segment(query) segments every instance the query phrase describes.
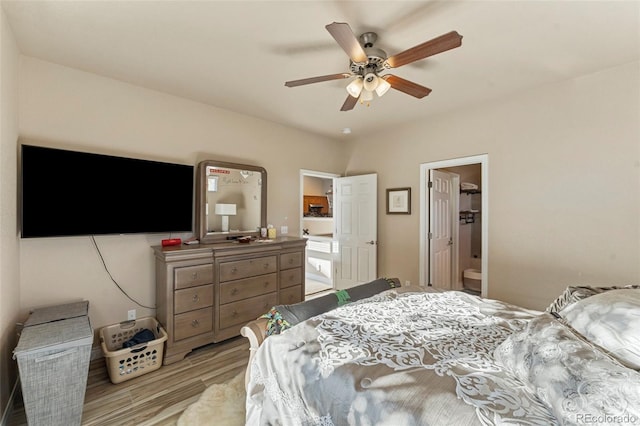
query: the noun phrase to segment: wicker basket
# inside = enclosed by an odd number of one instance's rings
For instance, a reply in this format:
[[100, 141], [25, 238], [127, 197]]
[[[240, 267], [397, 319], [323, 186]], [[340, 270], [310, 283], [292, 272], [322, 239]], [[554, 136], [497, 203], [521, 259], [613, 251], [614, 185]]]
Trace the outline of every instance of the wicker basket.
[[80, 426], [81, 422], [93, 339], [93, 332], [88, 315], [88, 302], [81, 302], [40, 308], [31, 312], [20, 335], [18, 344], [14, 351], [14, 358], [17, 359], [24, 405], [27, 422], [29, 426]]
[[[166, 332], [160, 325], [155, 318], [147, 317], [132, 321], [127, 321], [114, 325], [103, 327], [100, 331], [100, 339], [106, 362], [109, 376], [112, 383], [116, 384], [150, 372], [159, 369], [163, 363], [164, 343], [168, 337]], [[154, 340], [131, 347], [122, 349], [123, 343], [132, 338], [135, 334], [144, 329], [151, 330], [155, 336]]]

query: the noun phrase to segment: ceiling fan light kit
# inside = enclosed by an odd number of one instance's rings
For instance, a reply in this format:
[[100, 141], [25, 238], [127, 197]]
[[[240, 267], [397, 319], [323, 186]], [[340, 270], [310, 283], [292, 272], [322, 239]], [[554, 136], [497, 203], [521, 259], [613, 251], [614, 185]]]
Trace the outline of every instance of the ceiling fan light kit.
[[[360, 96], [360, 100], [361, 104], [364, 104], [366, 102], [368, 103], [373, 100], [373, 93], [372, 91], [364, 90], [363, 91]], [[369, 106], [369, 104], [366, 105]]]
[[359, 97], [363, 89], [363, 79], [359, 76], [358, 76], [347, 85], [346, 89], [350, 96], [357, 98]]
[[377, 75], [373, 72], [368, 72], [363, 78], [363, 88], [368, 91], [373, 91], [377, 87], [378, 79]]
[[391, 86], [384, 78], [380, 77], [378, 77], [377, 87], [375, 89], [376, 92], [379, 97], [381, 97], [388, 91]]
[[348, 95], [340, 111], [348, 111], [353, 109], [359, 99], [361, 104], [369, 104], [373, 97], [374, 90], [380, 98], [391, 88], [420, 99], [428, 95], [431, 89], [396, 76], [391, 74], [379, 75], [383, 71], [409, 64], [436, 54], [461, 46], [462, 36], [455, 31], [453, 31], [420, 44], [390, 57], [383, 50], [373, 47], [373, 43], [377, 40], [377, 34], [372, 32], [363, 33], [358, 40], [347, 23], [339, 23], [335, 22], [325, 27], [344, 51], [350, 57], [350, 73], [334, 74], [286, 82], [284, 86], [293, 87], [320, 82], [355, 77], [346, 87]]

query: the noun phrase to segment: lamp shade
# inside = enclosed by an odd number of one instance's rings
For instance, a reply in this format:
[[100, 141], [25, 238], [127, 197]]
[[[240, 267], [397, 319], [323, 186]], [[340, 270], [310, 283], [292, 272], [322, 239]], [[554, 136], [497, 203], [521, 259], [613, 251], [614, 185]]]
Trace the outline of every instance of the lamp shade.
[[375, 90], [378, 96], [380, 97], [384, 95], [391, 87], [391, 85], [383, 78], [378, 77], [378, 85]]
[[223, 204], [219, 203], [215, 205], [215, 214], [218, 215], [236, 215], [236, 205], [234, 204]]
[[361, 77], [357, 77], [350, 83], [348, 84], [346, 88], [350, 96], [357, 98], [359, 97], [361, 92], [363, 88], [363, 81]]
[[363, 101], [367, 102], [373, 100], [373, 92], [367, 90], [363, 90], [361, 94], [360, 100]]
[[379, 78], [373, 73], [371, 72], [365, 75], [363, 79], [363, 84], [364, 90], [369, 91], [373, 91], [377, 88]]

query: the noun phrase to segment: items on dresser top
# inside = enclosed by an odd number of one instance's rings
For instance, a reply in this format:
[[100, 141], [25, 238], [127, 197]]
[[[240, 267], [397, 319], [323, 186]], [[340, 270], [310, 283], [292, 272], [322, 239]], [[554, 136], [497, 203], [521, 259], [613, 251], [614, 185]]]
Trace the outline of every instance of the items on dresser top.
[[156, 293], [157, 317], [168, 333], [164, 364], [169, 364], [185, 357], [191, 350], [210, 343], [217, 342], [240, 335], [240, 327], [261, 315], [274, 305], [296, 303], [304, 299], [304, 254], [306, 238], [276, 238], [269, 244], [229, 242], [191, 246], [154, 247], [156, 262]]

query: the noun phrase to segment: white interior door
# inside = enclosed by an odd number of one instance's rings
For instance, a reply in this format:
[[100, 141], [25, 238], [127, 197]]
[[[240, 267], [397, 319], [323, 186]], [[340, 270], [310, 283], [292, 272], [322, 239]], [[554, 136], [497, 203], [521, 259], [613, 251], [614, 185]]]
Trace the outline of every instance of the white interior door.
[[[488, 227], [489, 219], [489, 162], [488, 153], [479, 155], [425, 163], [421, 164], [420, 169], [420, 261], [419, 269], [420, 277], [420, 285], [426, 285], [431, 281], [431, 258], [429, 233], [432, 221], [430, 193], [428, 186], [429, 179], [432, 170], [475, 164], [481, 164], [481, 180], [482, 184], [481, 203], [482, 208], [481, 233], [481, 245], [482, 297], [488, 297], [488, 282], [489, 278], [488, 271], [489, 259], [488, 239], [489, 231]], [[457, 221], [458, 211], [457, 206], [452, 209]], [[454, 242], [456, 238], [454, 234]]]
[[334, 182], [334, 200], [335, 238], [338, 247], [334, 247], [334, 280], [336, 289], [344, 289], [376, 279], [377, 269], [377, 174], [364, 175], [336, 178]]
[[439, 170], [430, 170], [429, 177], [429, 206], [430, 212], [429, 219], [429, 281], [434, 287], [448, 290], [452, 289], [452, 267], [453, 251], [452, 202], [453, 175]]

